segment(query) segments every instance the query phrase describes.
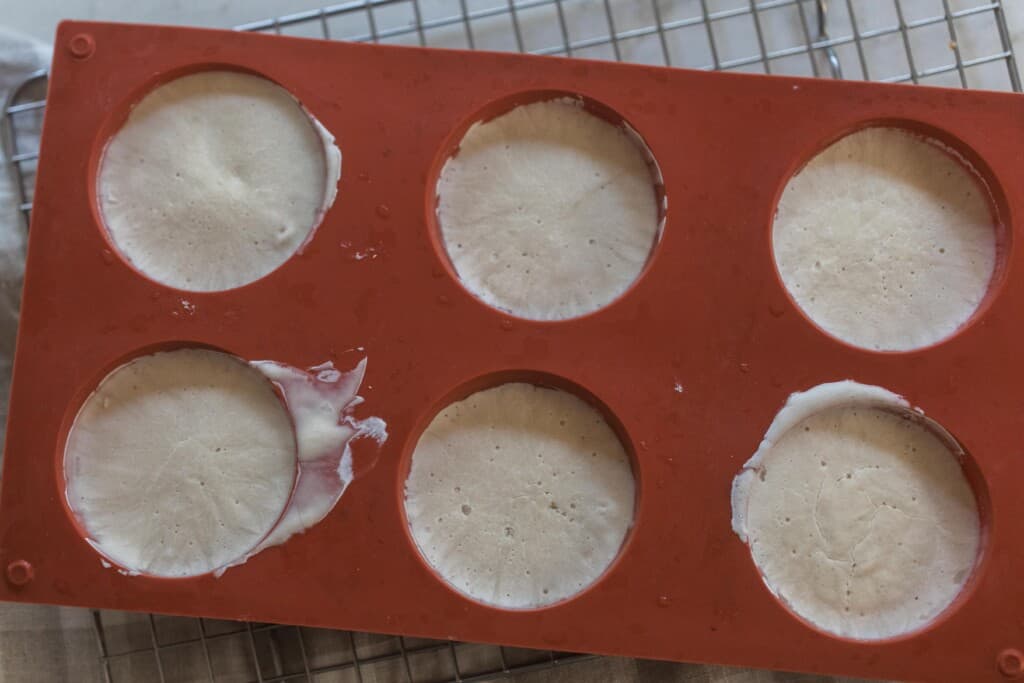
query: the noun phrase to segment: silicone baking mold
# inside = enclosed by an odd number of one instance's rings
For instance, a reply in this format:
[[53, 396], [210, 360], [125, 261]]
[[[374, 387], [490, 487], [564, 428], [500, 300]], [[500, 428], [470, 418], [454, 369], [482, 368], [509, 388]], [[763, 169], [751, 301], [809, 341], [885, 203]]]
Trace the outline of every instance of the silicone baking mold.
[[[1024, 522], [1021, 388], [1024, 384], [1024, 283], [1014, 239], [1014, 220], [1024, 202], [1022, 100], [1011, 94], [702, 72], [527, 56], [362, 45], [193, 29], [69, 22], [59, 28], [38, 176], [0, 500], [0, 599], [269, 621], [620, 655], [905, 679], [994, 681], [1023, 674]], [[391, 438], [379, 449], [370, 440], [355, 443], [356, 458], [375, 459], [321, 524], [216, 576], [161, 580], [108, 568], [83, 537], [64, 501], [62, 462], [66, 432], [83, 401], [108, 371], [139, 354], [191, 344], [307, 368], [331, 360], [344, 371], [367, 359], [360, 411], [385, 418]], [[729, 485], [790, 393], [845, 377], [900, 393], [955, 436], [968, 455], [963, 464], [979, 499], [984, 530], [979, 562], [961, 597], [930, 626], [907, 636], [867, 644], [826, 635], [796, 617], [766, 589], [744, 545], [730, 528]], [[635, 522], [617, 561], [595, 585], [572, 599], [542, 609], [509, 611], [483, 606], [454, 593], [420, 560], [403, 515], [403, 485], [415, 439], [442, 406], [473, 391], [512, 379], [566, 387], [594, 403], [612, 420], [632, 457], [639, 491]], [[179, 292], [144, 278], [116, 253], [99, 221], [94, 182], [103, 146], [141, 96], [160, 82], [198, 70], [227, 68], [257, 73], [287, 88], [337, 139], [344, 161], [337, 200], [302, 251], [268, 276], [238, 289], [215, 293]], [[772, 264], [770, 229], [776, 201], [789, 177], [827, 144], [855, 129], [875, 124], [900, 126], [935, 138], [975, 167], [990, 191], [1001, 253], [988, 297], [973, 318], [949, 340], [909, 353], [876, 353], [839, 343], [808, 322], [788, 296]], [[436, 176], [469, 125], [526, 101], [577, 95], [599, 115], [627, 123], [644, 140], [661, 170], [668, 207], [663, 233], [639, 279], [623, 296], [598, 312], [563, 322], [528, 322], [490, 308], [463, 289], [443, 253], [435, 218]]]

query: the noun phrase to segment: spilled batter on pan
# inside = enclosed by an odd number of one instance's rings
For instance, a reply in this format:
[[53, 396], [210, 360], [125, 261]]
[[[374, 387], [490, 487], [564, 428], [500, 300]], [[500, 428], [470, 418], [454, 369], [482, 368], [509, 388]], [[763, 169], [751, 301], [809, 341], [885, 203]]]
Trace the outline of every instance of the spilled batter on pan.
[[194, 576], [225, 569], [320, 522], [331, 510], [360, 470], [373, 463], [355, 463], [351, 443], [363, 437], [382, 443], [387, 437], [386, 424], [378, 417], [357, 419], [354, 414], [367, 361], [344, 373], [327, 364], [305, 371], [268, 360], [249, 364], [231, 355], [211, 350], [187, 348], [141, 356], [111, 371], [83, 404], [68, 435], [64, 458], [67, 502], [88, 541], [101, 555], [127, 573], [166, 577]]

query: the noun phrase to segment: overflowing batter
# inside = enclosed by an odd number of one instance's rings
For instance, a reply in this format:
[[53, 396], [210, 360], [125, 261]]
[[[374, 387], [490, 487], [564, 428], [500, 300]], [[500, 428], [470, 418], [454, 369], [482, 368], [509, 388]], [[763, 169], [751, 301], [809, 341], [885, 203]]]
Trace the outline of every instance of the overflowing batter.
[[327, 362], [305, 371], [273, 361], [244, 362], [229, 354], [199, 349], [183, 349], [140, 356], [110, 373], [83, 405], [68, 435], [64, 460], [67, 500], [88, 541], [123, 572], [168, 577], [184, 577], [223, 571], [320, 523], [330, 513], [350, 484], [377, 461], [375, 447], [363, 447], [358, 460], [352, 446], [360, 438], [382, 443], [388, 438], [386, 424], [378, 417], [355, 418], [353, 410], [363, 402], [357, 394], [366, 368], [365, 359], [346, 372]]
[[847, 381], [822, 385], [791, 397], [772, 424], [758, 450], [733, 483], [733, 529], [746, 542], [767, 586], [798, 615], [827, 632], [858, 639], [880, 639], [915, 631], [930, 622], [956, 598], [975, 565], [980, 543], [980, 523], [977, 503], [959, 462], [960, 451], [948, 436], [929, 425], [899, 397], [883, 389]]

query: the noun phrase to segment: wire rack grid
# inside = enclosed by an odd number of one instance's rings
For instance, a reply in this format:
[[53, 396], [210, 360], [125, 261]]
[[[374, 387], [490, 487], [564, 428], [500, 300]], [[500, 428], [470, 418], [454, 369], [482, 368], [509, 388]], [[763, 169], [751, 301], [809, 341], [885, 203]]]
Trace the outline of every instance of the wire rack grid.
[[466, 682], [489, 681], [584, 660], [589, 656], [553, 652], [302, 627], [103, 611], [91, 612], [104, 675], [110, 683], [134, 681], [240, 683], [315, 682], [319, 683]]
[[[352, 0], [345, 3], [242, 25], [240, 30], [325, 39], [439, 47], [513, 51], [708, 69], [1022, 91], [1001, 0]], [[91, 612], [103, 675], [108, 683], [134, 681], [235, 683], [308, 682], [404, 683], [488, 681], [575, 663], [589, 656], [301, 627], [102, 611]], [[45, 95], [46, 72], [41, 70], [12, 91], [3, 105], [0, 139], [26, 231], [29, 224]]]

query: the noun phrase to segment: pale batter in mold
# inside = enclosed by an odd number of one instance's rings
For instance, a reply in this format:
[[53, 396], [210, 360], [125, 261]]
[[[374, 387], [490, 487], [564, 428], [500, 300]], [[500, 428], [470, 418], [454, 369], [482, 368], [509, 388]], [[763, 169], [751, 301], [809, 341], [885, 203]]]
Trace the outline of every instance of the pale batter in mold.
[[928, 624], [954, 600], [966, 582], [976, 562], [980, 544], [980, 525], [977, 502], [957, 458], [963, 454], [949, 435], [915, 411], [902, 398], [882, 388], [845, 381], [818, 386], [806, 392], [793, 394], [774, 420], [757, 451], [732, 483], [733, 530], [749, 545], [752, 557], [768, 588], [801, 617], [825, 631], [856, 639], [881, 639], [912, 632]]
[[161, 283], [184, 290], [213, 291], [229, 289], [255, 281], [280, 266], [303, 245], [334, 200], [340, 173], [341, 155], [331, 135], [285, 89], [265, 79], [240, 72], [214, 71], [183, 76], [154, 89], [132, 109], [128, 119], [107, 145], [98, 173], [98, 202], [106, 229], [117, 248], [140, 272]]
[[573, 596], [592, 584], [610, 565], [621, 548], [634, 516], [635, 488], [630, 461], [620, 440], [598, 411], [569, 392], [513, 382], [479, 392], [446, 407], [433, 420], [417, 442], [405, 488], [405, 505], [412, 535], [424, 558], [455, 590], [481, 602], [505, 608], [529, 608], [545, 606]]
[[597, 310], [621, 295], [639, 276], [657, 239], [660, 219], [655, 188], [661, 177], [638, 135], [626, 126], [617, 127], [587, 112], [577, 100], [566, 98], [522, 105], [490, 121], [474, 124], [465, 135], [456, 154], [444, 166], [437, 184], [439, 224], [448, 256], [466, 288], [488, 304], [526, 318], [546, 320], [571, 318]]
[[109, 374], [82, 407], [68, 436], [64, 461], [67, 500], [91, 542], [103, 555], [122, 567], [157, 576], [177, 577], [203, 574], [231, 562], [253, 548], [275, 525], [290, 498], [296, 471], [295, 441], [288, 414], [264, 376], [233, 356], [209, 350], [183, 349], [139, 357]]
[[825, 331], [850, 344], [869, 349], [898, 351], [924, 347], [947, 338], [969, 319], [984, 298], [993, 275], [997, 257], [995, 223], [988, 192], [975, 173], [947, 149], [925, 138], [894, 128], [867, 128], [842, 138], [810, 161], [787, 185], [781, 197], [773, 227], [773, 253], [784, 285], [801, 309]]
[[[140, 357], [110, 373], [82, 407], [69, 434], [65, 454], [66, 496], [90, 543], [128, 575], [179, 577], [216, 573], [317, 524], [329, 513], [353, 479], [374, 462], [353, 463], [352, 441], [366, 437], [381, 443], [387, 438], [385, 422], [375, 417], [356, 419], [352, 410], [362, 402], [357, 393], [365, 371], [365, 360], [347, 373], [326, 364], [305, 371], [268, 360], [247, 364], [228, 354], [200, 349], [183, 349]], [[271, 381], [280, 388], [286, 404], [274, 393]]]

